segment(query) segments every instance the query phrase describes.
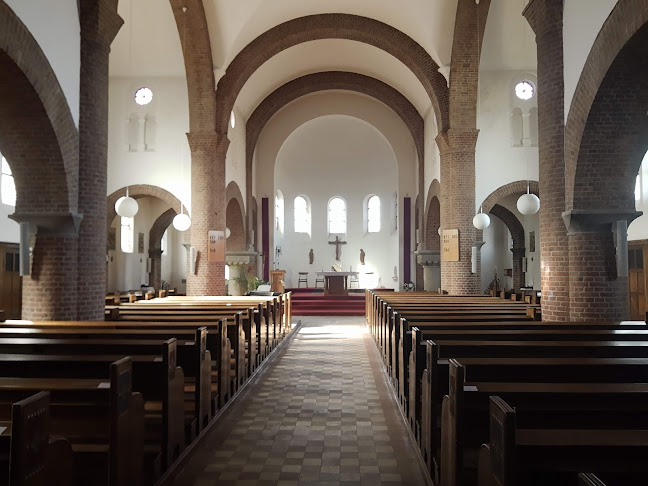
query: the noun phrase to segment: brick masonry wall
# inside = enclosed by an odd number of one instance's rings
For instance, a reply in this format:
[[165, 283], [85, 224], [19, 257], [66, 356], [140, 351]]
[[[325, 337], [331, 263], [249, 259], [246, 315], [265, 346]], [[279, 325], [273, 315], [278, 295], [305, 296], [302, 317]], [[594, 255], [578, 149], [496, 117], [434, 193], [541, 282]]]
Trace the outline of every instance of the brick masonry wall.
[[74, 298], [77, 290], [77, 240], [76, 236], [49, 235], [40, 233], [37, 237], [33, 251], [32, 270], [30, 277], [23, 277], [23, 297], [22, 318], [29, 320], [75, 320], [77, 312], [77, 302]]
[[571, 265], [569, 278], [570, 282], [570, 293], [571, 321], [598, 321], [603, 320], [620, 321], [628, 318], [629, 314], [628, 277], [616, 277], [616, 265], [612, 231], [600, 233], [585, 233], [569, 236], [569, 246]]
[[438, 229], [440, 225], [440, 205], [438, 197], [433, 197], [430, 202], [427, 214], [427, 218], [425, 227], [426, 231], [425, 236], [425, 241], [426, 249], [440, 251], [440, 236], [438, 233]]
[[565, 209], [565, 168], [563, 156], [564, 148], [564, 99], [562, 19], [563, 0], [532, 0], [523, 13], [536, 35], [538, 58], [537, 78], [538, 82], [539, 165], [539, 188], [542, 199], [540, 215], [541, 286], [542, 290], [543, 320], [565, 321], [569, 319], [569, 252], [566, 228], [562, 218], [562, 213]]
[[149, 286], [152, 286], [156, 289], [161, 289], [161, 241], [165, 231], [172, 224], [174, 217], [178, 214], [174, 208], [170, 208], [157, 218], [150, 229], [149, 236], [149, 258], [151, 258], [151, 270], [149, 273]]
[[507, 227], [511, 235], [513, 242], [513, 247], [511, 250], [513, 254], [513, 266], [512, 270], [513, 288], [518, 291], [525, 283], [525, 276], [523, 269], [522, 260], [525, 255], [525, 238], [524, 229], [518, 218], [510, 211], [505, 207], [495, 204], [489, 213], [499, 218]]
[[246, 250], [246, 241], [245, 232], [243, 224], [243, 216], [241, 208], [238, 201], [235, 199], [231, 199], [227, 205], [226, 216], [226, 220], [227, 226], [230, 230], [230, 236], [227, 240], [227, 247], [228, 251], [242, 251]]

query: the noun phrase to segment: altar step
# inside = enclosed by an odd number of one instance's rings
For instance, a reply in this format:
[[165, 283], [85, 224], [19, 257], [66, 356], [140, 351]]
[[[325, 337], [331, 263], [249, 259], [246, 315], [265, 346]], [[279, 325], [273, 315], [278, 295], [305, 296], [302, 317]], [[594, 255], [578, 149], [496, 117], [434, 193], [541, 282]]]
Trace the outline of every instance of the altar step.
[[365, 302], [364, 291], [356, 293], [351, 293], [347, 296], [325, 296], [322, 291], [316, 292], [297, 291], [292, 293], [292, 314], [298, 316], [360, 316], [365, 314]]

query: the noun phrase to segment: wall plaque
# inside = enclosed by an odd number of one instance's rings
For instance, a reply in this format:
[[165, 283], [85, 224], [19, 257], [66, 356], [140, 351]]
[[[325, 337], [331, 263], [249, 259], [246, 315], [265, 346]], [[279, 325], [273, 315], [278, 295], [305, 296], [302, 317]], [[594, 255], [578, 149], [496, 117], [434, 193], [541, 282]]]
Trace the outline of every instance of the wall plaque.
[[208, 262], [225, 262], [225, 232], [221, 231], [210, 230], [208, 233]]
[[459, 261], [459, 229], [450, 229], [448, 230], [443, 230], [442, 239], [442, 256], [441, 254], [442, 261]]

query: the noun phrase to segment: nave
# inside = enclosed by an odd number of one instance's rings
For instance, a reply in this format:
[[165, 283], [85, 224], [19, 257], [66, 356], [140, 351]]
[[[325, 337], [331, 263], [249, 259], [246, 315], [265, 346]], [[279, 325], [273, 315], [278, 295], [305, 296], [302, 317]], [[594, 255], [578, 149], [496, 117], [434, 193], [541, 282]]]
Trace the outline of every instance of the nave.
[[362, 317], [311, 317], [302, 317], [301, 328], [264, 371], [257, 375], [243, 395], [239, 397], [218, 421], [177, 478], [175, 485], [351, 485], [423, 485], [427, 483], [416, 453], [416, 447], [410, 439], [395, 400], [390, 393], [376, 347], [370, 337]]

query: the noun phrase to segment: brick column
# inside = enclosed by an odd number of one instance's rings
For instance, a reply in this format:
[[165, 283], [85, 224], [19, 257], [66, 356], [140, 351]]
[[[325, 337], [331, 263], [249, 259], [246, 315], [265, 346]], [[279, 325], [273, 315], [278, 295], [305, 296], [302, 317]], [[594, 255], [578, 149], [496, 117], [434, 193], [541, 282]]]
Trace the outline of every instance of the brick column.
[[442, 230], [459, 229], [459, 262], [441, 262], [441, 288], [452, 294], [466, 294], [481, 293], [479, 271], [475, 274], [471, 273], [472, 246], [476, 244], [476, 230], [472, 223], [475, 212], [475, 148], [479, 131], [475, 129], [450, 129], [439, 134], [436, 139], [440, 152], [441, 174], [441, 196], [440, 201]]
[[78, 248], [77, 320], [103, 320], [106, 288], [106, 220], [108, 109], [109, 59], [110, 45], [123, 23], [117, 12], [117, 0], [85, 0], [79, 3], [81, 35], [80, 102], [79, 133], [79, 189], [78, 210], [83, 216], [79, 231]]
[[539, 155], [539, 191], [541, 199], [540, 216], [540, 238], [542, 313], [543, 320], [555, 320], [564, 321], [569, 319], [569, 255], [567, 234], [562, 214], [565, 209], [564, 116], [563, 27], [563, 0], [531, 0], [523, 13], [536, 35], [537, 53]]
[[162, 288], [161, 283], [162, 280], [161, 275], [161, 262], [162, 250], [159, 248], [149, 248], [149, 257], [151, 260], [151, 264], [149, 278], [149, 286], [151, 286], [158, 290]]
[[568, 230], [570, 266], [569, 284], [570, 302], [570, 320], [582, 322], [593, 321], [620, 321], [629, 319], [629, 281], [627, 276], [617, 276], [616, 253], [613, 230], [616, 221], [626, 220], [629, 224], [642, 213], [631, 211], [626, 213], [610, 211], [590, 210], [574, 210], [565, 213], [564, 217]]
[[215, 132], [192, 132], [187, 134], [191, 151], [192, 171], [192, 210], [191, 245], [197, 250], [196, 275], [188, 274], [187, 283], [187, 294], [196, 296], [207, 295], [225, 295], [225, 261], [219, 262], [208, 262], [208, 230], [225, 231], [226, 225], [225, 161], [229, 141], [226, 134], [219, 134]]
[[524, 248], [519, 248], [513, 247], [511, 251], [513, 255], [513, 262], [512, 273], [513, 289], [516, 291], [525, 285], [525, 274], [523, 270], [523, 258], [525, 257], [526, 249]]

